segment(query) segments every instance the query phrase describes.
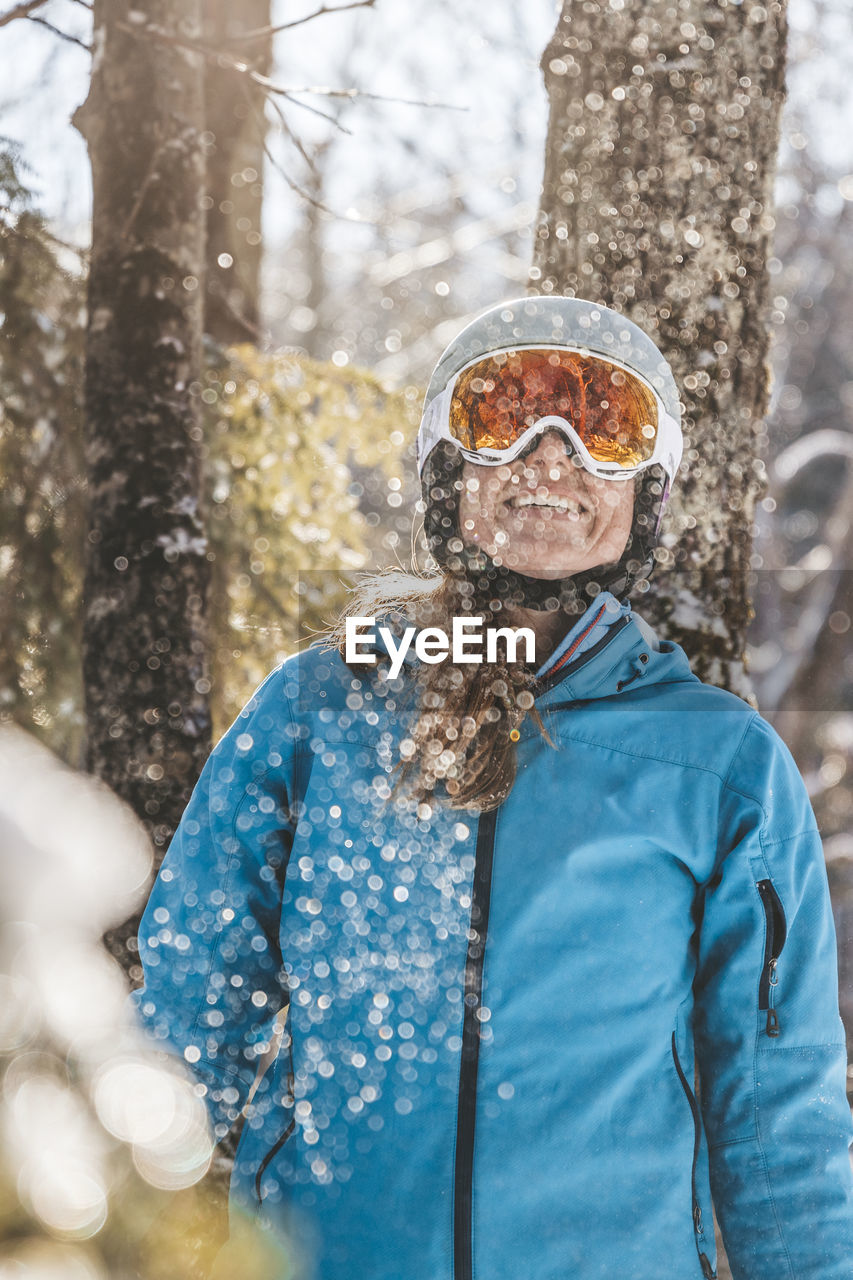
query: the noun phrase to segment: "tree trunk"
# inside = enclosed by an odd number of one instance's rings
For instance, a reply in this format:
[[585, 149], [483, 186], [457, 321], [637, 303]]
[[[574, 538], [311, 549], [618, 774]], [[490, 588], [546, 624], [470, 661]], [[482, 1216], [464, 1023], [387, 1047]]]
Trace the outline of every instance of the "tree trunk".
[[743, 661], [750, 610], [748, 586], [755, 500], [762, 487], [763, 466], [756, 459], [767, 395], [766, 263], [773, 224], [771, 201], [784, 85], [786, 2], [778, 0], [567, 0], [542, 63], [551, 106], [540, 218], [531, 279], [534, 290], [590, 297], [625, 313], [654, 337], [672, 364], [686, 410], [684, 464], [670, 509], [658, 570], [641, 607], [668, 635], [686, 646], [698, 676], [748, 694]]
[[199, 0], [95, 0], [94, 61], [90, 93], [74, 120], [88, 144], [93, 176], [93, 224], [86, 362], [86, 429], [90, 512], [85, 583], [84, 666], [89, 766], [140, 815], [160, 852], [171, 836], [211, 746], [204, 627], [208, 581], [207, 544], [199, 514], [201, 480], [198, 393], [200, 388], [204, 243], [202, 70], [199, 56], [168, 42], [173, 34], [198, 39]]
[[[259, 340], [259, 312], [264, 152], [267, 129], [264, 93], [244, 74], [210, 60], [206, 63], [204, 77], [205, 117], [208, 176], [207, 181], [207, 277], [205, 331], [222, 344]], [[269, 73], [272, 55], [272, 38], [268, 35], [247, 41], [246, 34], [270, 28], [270, 0], [243, 0], [238, 7], [223, 0], [204, 0], [204, 44], [241, 57], [264, 75]]]

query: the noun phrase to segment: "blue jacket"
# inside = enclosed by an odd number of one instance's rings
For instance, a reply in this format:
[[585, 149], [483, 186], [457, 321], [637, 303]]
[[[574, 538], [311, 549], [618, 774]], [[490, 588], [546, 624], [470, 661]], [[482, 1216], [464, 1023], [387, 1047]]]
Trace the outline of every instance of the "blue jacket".
[[[221, 1136], [246, 1107], [232, 1183], [232, 1200], [270, 1224], [291, 1261], [280, 1274], [313, 1280], [615, 1280], [695, 1280], [715, 1274], [712, 1195], [736, 1280], [849, 1280], [853, 1272], [853, 1197], [843, 1029], [838, 1015], [835, 940], [820, 842], [805, 790], [789, 753], [771, 728], [742, 701], [695, 679], [680, 648], [661, 643], [634, 614], [619, 619], [595, 646], [541, 682], [537, 704], [557, 750], [527, 721], [522, 730], [515, 787], [500, 810], [480, 816], [439, 808], [426, 817], [386, 801], [412, 701], [411, 668], [389, 683], [371, 666], [355, 675], [336, 654], [313, 647], [270, 674], [214, 751], [199, 781], [154, 889], [139, 935], [146, 982], [137, 1004], [151, 1031], [198, 1072]], [[290, 993], [283, 1045], [258, 1085], [258, 1065]]]

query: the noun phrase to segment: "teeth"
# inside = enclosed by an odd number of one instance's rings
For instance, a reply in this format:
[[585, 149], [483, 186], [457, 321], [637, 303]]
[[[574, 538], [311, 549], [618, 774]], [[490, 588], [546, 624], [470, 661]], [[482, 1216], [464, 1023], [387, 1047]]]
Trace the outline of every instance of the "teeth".
[[549, 508], [576, 515], [581, 515], [585, 513], [585, 508], [577, 502], [567, 498], [552, 496], [542, 498], [529, 494], [520, 494], [514, 503], [518, 507], [528, 507], [533, 506], [541, 508]]

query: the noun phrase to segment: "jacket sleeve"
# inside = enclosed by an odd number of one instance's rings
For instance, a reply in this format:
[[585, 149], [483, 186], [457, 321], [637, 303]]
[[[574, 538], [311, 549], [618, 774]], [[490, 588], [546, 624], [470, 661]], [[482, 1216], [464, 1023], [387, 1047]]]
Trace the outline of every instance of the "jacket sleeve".
[[203, 1086], [216, 1137], [221, 1138], [239, 1114], [254, 1083], [259, 1058], [267, 1051], [275, 1017], [287, 1000], [279, 942], [281, 898], [295, 819], [292, 782], [295, 735], [279, 669], [267, 678], [209, 757], [166, 855], [139, 927], [139, 947], [145, 985], [131, 996], [144, 1026], [161, 1047], [182, 1057]]
[[720, 858], [706, 887], [695, 988], [695, 1035], [714, 1202], [734, 1280], [849, 1280], [853, 1272], [853, 1183], [849, 1153], [851, 1119], [845, 1093], [846, 1068], [845, 1037], [838, 1010], [836, 943], [821, 844], [804, 785], [788, 750], [770, 727], [757, 715], [747, 727], [722, 791]]

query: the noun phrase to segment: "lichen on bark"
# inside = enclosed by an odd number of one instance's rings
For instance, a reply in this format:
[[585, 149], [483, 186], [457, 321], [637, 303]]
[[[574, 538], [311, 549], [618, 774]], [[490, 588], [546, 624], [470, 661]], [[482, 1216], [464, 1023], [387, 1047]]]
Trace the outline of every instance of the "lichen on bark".
[[786, 5], [782, 0], [566, 0], [542, 62], [551, 107], [542, 198], [531, 280], [535, 292], [562, 292], [594, 299], [625, 313], [654, 337], [672, 364], [684, 404], [685, 456], [665, 525], [658, 568], [640, 607], [664, 632], [685, 645], [698, 675], [748, 696], [744, 657], [750, 612], [749, 577], [755, 500], [762, 490], [763, 468], [755, 447], [767, 402], [767, 261], [773, 228], [772, 197], [785, 71]]
[[84, 672], [88, 737], [87, 766], [134, 807], [161, 853], [173, 831], [210, 748], [205, 619], [209, 572], [206, 541], [200, 513], [202, 435], [198, 409], [202, 367], [202, 306], [204, 274], [204, 182], [202, 72], [200, 56], [168, 40], [170, 36], [198, 37], [200, 0], [96, 0], [94, 11], [94, 64], [89, 96], [74, 118], [88, 145], [93, 175], [93, 220], [86, 359], [86, 444], [90, 508], [85, 581]]

